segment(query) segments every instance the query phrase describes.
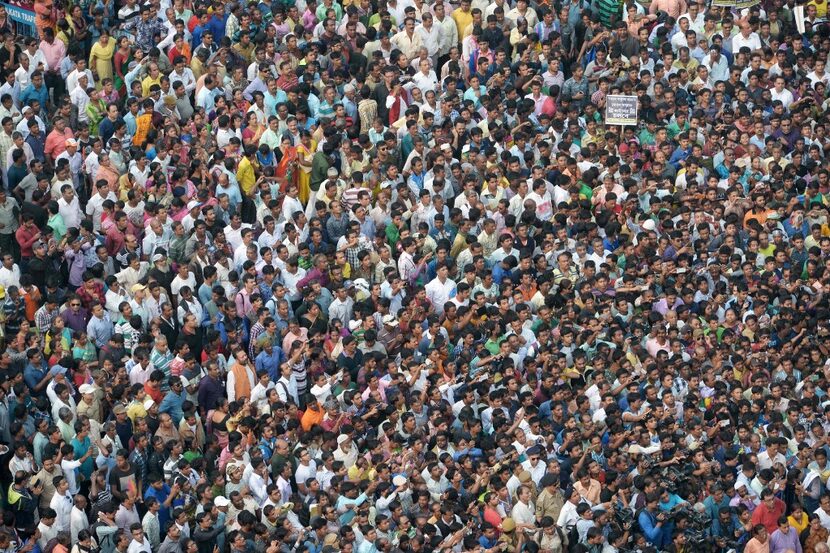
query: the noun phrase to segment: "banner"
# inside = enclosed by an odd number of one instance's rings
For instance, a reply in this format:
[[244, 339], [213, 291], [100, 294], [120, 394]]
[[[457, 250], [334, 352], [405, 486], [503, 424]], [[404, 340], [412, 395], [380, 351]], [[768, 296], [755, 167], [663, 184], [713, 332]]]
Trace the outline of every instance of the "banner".
[[37, 36], [35, 21], [35, 15], [32, 2], [29, 2], [25, 1], [17, 1], [13, 3], [4, 3], [8, 16], [14, 24], [15, 32], [20, 35], [29, 36]]
[[605, 125], [625, 125], [636, 126], [638, 119], [638, 101], [637, 96], [619, 95], [608, 95], [606, 98], [605, 121]]
[[729, 8], [741, 9], [748, 8], [760, 3], [760, 0], [713, 0], [712, 5], [724, 7]]

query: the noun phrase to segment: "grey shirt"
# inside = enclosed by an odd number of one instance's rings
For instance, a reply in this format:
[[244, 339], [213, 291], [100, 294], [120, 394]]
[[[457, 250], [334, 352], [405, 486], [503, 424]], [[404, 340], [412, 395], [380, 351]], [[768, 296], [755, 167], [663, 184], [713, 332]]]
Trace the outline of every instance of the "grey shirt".
[[[6, 201], [0, 205], [0, 222], [3, 226], [0, 229], [0, 234], [13, 234], [17, 229], [19, 225], [18, 218], [19, 211], [20, 209], [17, 200], [7, 195]], [[27, 192], [28, 199], [31, 199], [31, 192]], [[27, 179], [32, 175], [28, 175], [21, 183]]]

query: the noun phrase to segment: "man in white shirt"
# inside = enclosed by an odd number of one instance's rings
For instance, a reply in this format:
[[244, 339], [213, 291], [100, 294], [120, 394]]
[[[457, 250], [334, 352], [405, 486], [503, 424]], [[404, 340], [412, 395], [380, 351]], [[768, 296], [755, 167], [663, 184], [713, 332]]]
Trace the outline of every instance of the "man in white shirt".
[[130, 526], [130, 532], [132, 536], [132, 540], [128, 546], [127, 553], [152, 553], [152, 551], [149, 540], [145, 535], [143, 528], [141, 523], [135, 523]]
[[86, 214], [92, 218], [93, 227], [95, 232], [99, 232], [101, 227], [101, 220], [103, 212], [103, 202], [110, 199], [113, 203], [117, 203], [117, 198], [113, 192], [109, 190], [108, 182], [101, 179], [98, 183], [98, 192], [90, 198], [87, 204]]
[[778, 463], [785, 467], [787, 466], [786, 458], [780, 452], [780, 446], [783, 444], [786, 449], [787, 443], [786, 438], [769, 438], [766, 443], [766, 450], [758, 454], [757, 459], [757, 465], [760, 470], [771, 469]]
[[59, 476], [54, 478], [55, 493], [50, 503], [50, 508], [54, 510], [57, 516], [55, 523], [59, 532], [70, 532], [71, 522], [71, 512], [74, 505], [71, 493], [69, 491], [69, 483], [66, 478]]
[[25, 47], [23, 51], [24, 56], [28, 58], [29, 62], [29, 72], [30, 74], [37, 70], [44, 72], [49, 69], [44, 52], [38, 48], [38, 39], [31, 37], [25, 40]]
[[771, 96], [773, 101], [781, 101], [785, 110], [787, 110], [790, 104], [793, 103], [794, 99], [791, 91], [785, 88], [785, 78], [780, 75], [776, 77], [775, 76], [774, 87], [771, 91]]
[[441, 29], [434, 22], [432, 14], [428, 13], [424, 13], [422, 17], [422, 23], [416, 26], [415, 31], [420, 34], [422, 43], [427, 49], [429, 55], [433, 62], [433, 67], [437, 64], [437, 57], [442, 45], [441, 42], [442, 38]]
[[0, 285], [7, 289], [11, 286], [15, 286], [20, 287], [20, 270], [18, 266], [14, 261], [13, 255], [5, 254], [2, 260], [2, 266], [0, 266]]
[[814, 70], [806, 75], [809, 80], [810, 78], [811, 85], [815, 85], [816, 83], [821, 82], [827, 85], [830, 80], [830, 73], [825, 72], [825, 61], [817, 58], [813, 66]]
[[89, 529], [90, 525], [85, 509], [86, 505], [86, 497], [81, 494], [77, 494], [75, 497], [75, 503], [71, 510], [70, 519], [70, 531], [72, 543], [78, 543], [78, 535], [81, 530]]
[[567, 530], [572, 526], [575, 525], [579, 518], [580, 518], [576, 511], [577, 505], [580, 503], [581, 499], [579, 492], [571, 486], [566, 492], [567, 501], [563, 505], [556, 523], [558, 527]]
[[702, 64], [709, 68], [710, 77], [712, 81], [724, 81], [728, 80], [729, 74], [729, 64], [725, 57], [721, 55], [721, 48], [716, 44], [712, 44], [709, 49], [709, 54], [703, 59]]
[[58, 200], [59, 212], [67, 228], [79, 228], [83, 216], [78, 199], [75, 195], [73, 187], [67, 184], [61, 188], [62, 197]]
[[173, 84], [177, 81], [181, 81], [184, 86], [187, 93], [190, 94], [196, 87], [196, 79], [191, 69], [185, 66], [185, 58], [181, 56], [177, 56], [174, 60], [174, 68], [169, 76], [171, 84]]
[[753, 32], [749, 23], [745, 22], [742, 26], [739, 34], [735, 35], [732, 39], [732, 52], [735, 53], [739, 52], [742, 47], [748, 47], [753, 52], [762, 48], [762, 45], [757, 33]]
[[85, 59], [79, 58], [76, 63], [75, 69], [67, 75], [66, 82], [67, 86], [67, 90], [73, 90], [80, 82], [80, 78], [85, 75], [87, 79], [87, 87], [94, 87], [95, 85], [94, 77], [91, 71], [87, 68]]
[[443, 314], [444, 310], [444, 306], [454, 294], [456, 287], [456, 282], [449, 278], [448, 279], [449, 269], [447, 262], [442, 262], [437, 268], [437, 276], [425, 286], [425, 290], [428, 298], [432, 304], [434, 310], [439, 316]]
[[15, 80], [21, 92], [23, 90], [29, 85], [31, 72], [30, 69], [30, 59], [26, 56], [21, 56], [20, 61], [20, 65], [14, 73]]
[[297, 451], [297, 457], [300, 461], [295, 471], [295, 480], [301, 494], [305, 497], [308, 493], [306, 486], [306, 480], [317, 477], [317, 467], [316, 463], [311, 457], [309, 452], [306, 448], [302, 448]]
[[89, 79], [84, 73], [78, 78], [76, 86], [70, 89], [70, 99], [73, 105], [77, 107], [78, 111], [78, 120], [82, 122], [88, 122], [88, 116], [86, 113], [86, 108], [90, 100], [86, 89], [91, 86], [89, 83]]

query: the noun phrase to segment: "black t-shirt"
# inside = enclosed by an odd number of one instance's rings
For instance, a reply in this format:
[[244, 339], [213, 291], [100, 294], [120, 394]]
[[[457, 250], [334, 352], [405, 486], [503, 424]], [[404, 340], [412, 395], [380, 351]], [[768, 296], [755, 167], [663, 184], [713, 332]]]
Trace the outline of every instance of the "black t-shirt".
[[127, 469], [123, 469], [118, 466], [114, 467], [110, 473], [109, 482], [112, 490], [117, 497], [120, 494], [125, 494], [132, 491], [139, 495], [141, 490], [138, 490], [138, 484], [136, 476], [136, 472], [132, 464], [129, 464]]

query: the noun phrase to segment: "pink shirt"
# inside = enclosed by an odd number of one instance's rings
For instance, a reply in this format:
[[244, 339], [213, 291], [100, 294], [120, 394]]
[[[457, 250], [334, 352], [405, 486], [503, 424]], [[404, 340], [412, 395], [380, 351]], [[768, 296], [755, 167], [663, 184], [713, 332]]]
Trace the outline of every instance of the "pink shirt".
[[47, 136], [45, 142], [45, 152], [50, 158], [55, 159], [66, 150], [65, 141], [74, 137], [74, 132], [67, 126], [62, 134], [56, 130], [52, 130]]
[[54, 39], [51, 45], [45, 41], [40, 42], [39, 48], [43, 53], [50, 71], [59, 71], [61, 61], [66, 56], [66, 47], [62, 40]]

